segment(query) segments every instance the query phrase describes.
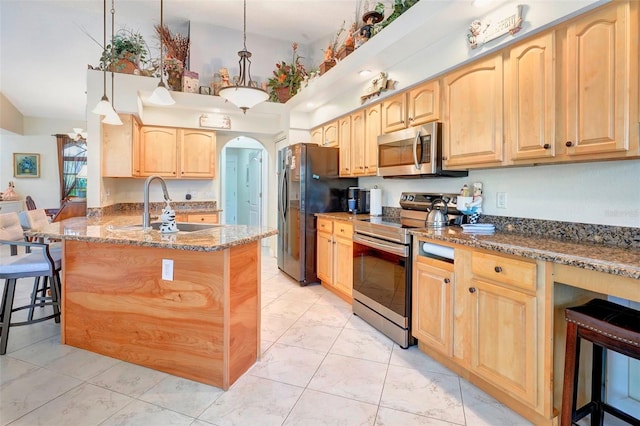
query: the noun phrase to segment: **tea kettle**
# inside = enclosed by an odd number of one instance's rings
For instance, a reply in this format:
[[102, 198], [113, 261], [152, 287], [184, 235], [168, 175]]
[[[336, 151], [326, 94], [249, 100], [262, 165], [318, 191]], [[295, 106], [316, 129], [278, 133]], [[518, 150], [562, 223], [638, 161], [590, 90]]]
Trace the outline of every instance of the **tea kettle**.
[[426, 226], [432, 228], [440, 228], [444, 227], [448, 225], [447, 204], [443, 199], [437, 199], [432, 202], [426, 221]]

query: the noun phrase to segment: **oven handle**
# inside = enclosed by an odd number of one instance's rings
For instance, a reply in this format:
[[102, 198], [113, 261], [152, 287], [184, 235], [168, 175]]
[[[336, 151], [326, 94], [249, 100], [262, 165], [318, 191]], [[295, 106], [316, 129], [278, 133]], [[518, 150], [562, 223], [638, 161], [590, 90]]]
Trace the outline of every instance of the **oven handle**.
[[353, 234], [353, 242], [387, 252], [397, 255], [401, 257], [408, 258], [410, 249], [409, 250], [409, 246], [386, 241], [380, 239], [359, 234]]

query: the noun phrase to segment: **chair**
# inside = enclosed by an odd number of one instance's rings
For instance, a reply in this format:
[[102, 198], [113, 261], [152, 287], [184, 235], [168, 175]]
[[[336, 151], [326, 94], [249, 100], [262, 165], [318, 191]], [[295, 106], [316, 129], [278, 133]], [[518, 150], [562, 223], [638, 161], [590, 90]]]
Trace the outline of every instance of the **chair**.
[[[634, 426], [640, 426], [639, 419], [606, 403], [605, 398], [606, 349], [640, 360], [640, 311], [600, 299], [594, 299], [583, 305], [565, 309], [565, 316], [567, 323], [565, 365], [560, 426], [569, 426], [590, 414], [591, 418], [591, 425], [602, 425], [605, 412]], [[576, 408], [581, 339], [593, 343], [593, 358], [591, 396], [591, 401], [580, 408]]]
[[[36, 204], [32, 197], [28, 195], [28, 196], [25, 197], [25, 203], [28, 211], [36, 210], [37, 209]], [[51, 219], [56, 215], [59, 210], [60, 209], [44, 209], [46, 216], [47, 216]]]
[[[11, 254], [0, 256], [0, 279], [5, 280], [4, 290], [0, 307], [0, 355], [6, 354], [9, 332], [11, 327], [31, 324], [55, 318], [55, 322], [60, 322], [60, 282], [59, 273], [61, 266], [61, 261], [53, 258], [50, 252], [48, 244], [40, 242], [30, 242], [24, 241], [23, 232], [17, 213], [0, 214], [0, 246], [9, 246]], [[36, 305], [32, 302], [23, 306], [13, 308], [16, 287], [20, 278], [28, 278], [47, 277], [50, 281], [51, 296], [37, 300]], [[25, 309], [31, 309], [36, 306], [53, 306], [53, 314], [36, 319], [30, 318], [25, 321], [11, 322], [13, 313]], [[18, 247], [23, 247], [25, 252], [19, 253]], [[26, 248], [31, 248], [31, 252], [27, 252]]]
[[[50, 223], [44, 209], [37, 209], [19, 212], [20, 223], [24, 231], [41, 229]], [[33, 319], [34, 310], [36, 306], [44, 306], [42, 303], [38, 305], [38, 302], [45, 302], [50, 298], [47, 294], [50, 290], [47, 276], [41, 282], [40, 277], [35, 277], [33, 289], [31, 296], [31, 308], [29, 308], [28, 321]], [[50, 253], [54, 261], [60, 261], [61, 258], [62, 246], [60, 242], [56, 242], [48, 241]], [[38, 242], [44, 242], [41, 237]], [[30, 241], [36, 241], [36, 239], [30, 239]]]

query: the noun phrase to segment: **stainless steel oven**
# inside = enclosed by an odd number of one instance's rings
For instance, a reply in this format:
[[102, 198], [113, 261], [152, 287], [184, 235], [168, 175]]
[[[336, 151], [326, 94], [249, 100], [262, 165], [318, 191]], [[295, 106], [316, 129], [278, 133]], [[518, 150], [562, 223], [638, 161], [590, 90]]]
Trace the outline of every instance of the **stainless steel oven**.
[[367, 221], [358, 221], [354, 224], [353, 273], [353, 312], [382, 332], [403, 348], [407, 348], [414, 343], [410, 333], [411, 315], [411, 279], [412, 275], [411, 258], [411, 236], [401, 224], [388, 218], [372, 218]]

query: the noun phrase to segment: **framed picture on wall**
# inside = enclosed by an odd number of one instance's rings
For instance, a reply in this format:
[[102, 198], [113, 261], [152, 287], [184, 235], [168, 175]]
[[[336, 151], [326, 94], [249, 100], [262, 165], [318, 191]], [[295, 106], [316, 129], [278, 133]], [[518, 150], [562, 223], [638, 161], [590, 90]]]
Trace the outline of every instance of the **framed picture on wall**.
[[19, 178], [40, 178], [40, 154], [32, 153], [13, 153], [14, 177]]

